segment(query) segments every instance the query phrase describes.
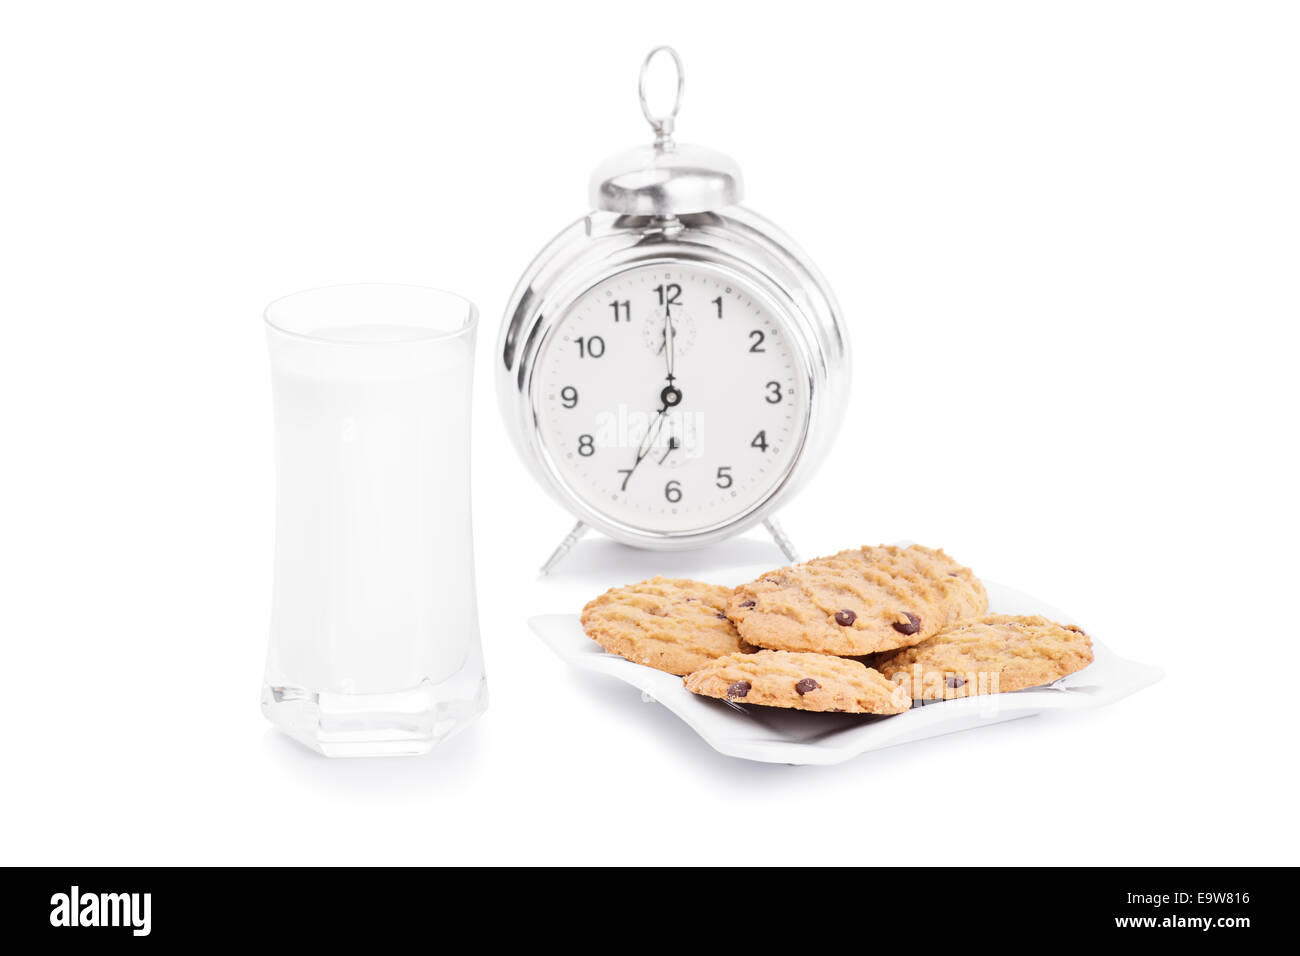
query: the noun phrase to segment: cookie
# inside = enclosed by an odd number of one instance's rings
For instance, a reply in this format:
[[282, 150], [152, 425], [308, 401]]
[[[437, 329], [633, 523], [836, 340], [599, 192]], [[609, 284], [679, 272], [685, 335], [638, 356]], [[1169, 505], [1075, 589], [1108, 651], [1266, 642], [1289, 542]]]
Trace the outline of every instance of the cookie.
[[737, 654], [719, 658], [685, 677], [683, 683], [692, 693], [740, 703], [815, 711], [878, 714], [898, 714], [910, 708], [911, 700], [905, 689], [885, 679], [880, 673], [852, 660], [821, 654], [762, 650], [752, 654]]
[[881, 673], [904, 688], [914, 699], [935, 700], [1013, 691], [1047, 684], [1087, 666], [1093, 659], [1091, 639], [1078, 627], [1059, 624], [1038, 616], [991, 615], [958, 623], [920, 644], [882, 656], [875, 663]]
[[765, 648], [858, 656], [917, 644], [959, 619], [981, 615], [989, 609], [983, 585], [973, 573], [941, 551], [914, 545], [905, 548], [886, 546], [849, 550], [774, 571], [736, 589], [726, 609], [744, 641]]
[[724, 655], [753, 651], [753, 647], [744, 642], [724, 612], [731, 590], [725, 587], [688, 580], [656, 577], [637, 584], [611, 589], [585, 606], [580, 618], [584, 631], [604, 649], [632, 661], [680, 676], [687, 674]]

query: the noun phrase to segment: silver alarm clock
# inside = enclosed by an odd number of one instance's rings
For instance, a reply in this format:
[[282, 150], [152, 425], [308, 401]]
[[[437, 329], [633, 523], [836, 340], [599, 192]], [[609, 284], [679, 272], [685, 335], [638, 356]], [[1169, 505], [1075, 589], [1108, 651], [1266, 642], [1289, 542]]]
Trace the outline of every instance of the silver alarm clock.
[[[743, 196], [741, 171], [732, 159], [711, 149], [673, 142], [673, 130], [684, 84], [681, 60], [670, 47], [658, 47], [642, 63], [639, 90], [642, 111], [655, 132], [654, 144], [615, 155], [599, 166], [591, 178], [590, 199], [593, 210], [552, 239], [524, 273], [507, 308], [498, 349], [497, 379], [502, 411], [514, 443], [533, 474], [579, 521], [542, 568], [549, 571], [589, 527], [632, 546], [665, 550], [695, 548], [735, 535], [762, 521], [790, 560], [798, 559], [774, 515], [824, 458], [842, 420], [850, 378], [848, 337], [837, 305], [825, 281], [801, 251], [771, 223], [738, 204]], [[654, 116], [646, 99], [647, 67], [658, 54], [670, 56], [678, 76], [671, 113]]]

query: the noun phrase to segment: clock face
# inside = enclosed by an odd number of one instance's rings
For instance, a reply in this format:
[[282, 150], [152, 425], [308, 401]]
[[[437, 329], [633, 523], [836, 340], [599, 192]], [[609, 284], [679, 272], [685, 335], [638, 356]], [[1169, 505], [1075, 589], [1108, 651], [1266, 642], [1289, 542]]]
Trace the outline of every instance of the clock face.
[[553, 465], [568, 488], [602, 516], [637, 529], [659, 533], [689, 532], [721, 525], [751, 511], [782, 482], [798, 454], [807, 424], [809, 391], [806, 371], [786, 320], [742, 283], [705, 265], [658, 265], [632, 267], [594, 286], [577, 300], [547, 338], [533, 376], [533, 400], [542, 442]]

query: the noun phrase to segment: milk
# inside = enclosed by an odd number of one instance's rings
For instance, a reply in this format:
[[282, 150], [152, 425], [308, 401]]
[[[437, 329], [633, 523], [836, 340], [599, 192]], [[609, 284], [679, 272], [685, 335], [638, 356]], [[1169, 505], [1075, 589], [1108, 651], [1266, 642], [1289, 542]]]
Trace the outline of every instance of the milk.
[[327, 341], [269, 330], [277, 439], [277, 524], [271, 649], [266, 682], [318, 694], [385, 695], [439, 683], [458, 671], [477, 647], [468, 457], [473, 334], [435, 337], [416, 325], [366, 325], [330, 327]]

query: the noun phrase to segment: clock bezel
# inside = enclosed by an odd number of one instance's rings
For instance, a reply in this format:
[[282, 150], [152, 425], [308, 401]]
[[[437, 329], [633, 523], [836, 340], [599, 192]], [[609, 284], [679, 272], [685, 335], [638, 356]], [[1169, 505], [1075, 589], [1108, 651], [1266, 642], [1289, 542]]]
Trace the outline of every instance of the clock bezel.
[[[769, 516], [796, 492], [820, 461], [839, 423], [847, 393], [847, 343], [834, 301], [824, 283], [798, 251], [767, 222], [738, 208], [666, 222], [594, 213], [571, 225], [544, 249], [521, 280], [507, 312], [498, 351], [498, 389], [510, 436], [535, 477], [568, 512], [611, 538], [638, 547], [660, 550], [689, 550], [740, 534]], [[786, 329], [806, 391], [805, 408], [795, 436], [797, 442], [780, 477], [750, 507], [729, 518], [694, 529], [658, 531], [633, 525], [600, 511], [578, 493], [564, 477], [543, 441], [534, 378], [542, 352], [579, 300], [596, 286], [630, 269], [691, 266], [711, 270], [754, 293]]]
[[[765, 504], [787, 480], [798, 463], [809, 433], [814, 408], [812, 369], [803, 335], [789, 312], [751, 278], [711, 257], [679, 255], [669, 257], [659, 254], [644, 258], [636, 258], [600, 276], [555, 313], [557, 317], [538, 341], [535, 361], [531, 363], [526, 386], [537, 449], [554, 482], [563, 487], [566, 502], [572, 498], [571, 510], [589, 524], [614, 537], [613, 528], [622, 540], [635, 536], [700, 538], [720, 529], [731, 529]], [[775, 479], [752, 504], [724, 519], [689, 530], [657, 530], [626, 522], [601, 511], [572, 487], [543, 437], [541, 422], [545, 389], [535, 379], [548, 346], [563, 330], [574, 306], [601, 284], [634, 270], [695, 268], [723, 279], [753, 296], [781, 325], [796, 363], [797, 386], [806, 392], [800, 415], [794, 426], [791, 448], [785, 452], [786, 462]], [[579, 513], [578, 505], [586, 506]]]

